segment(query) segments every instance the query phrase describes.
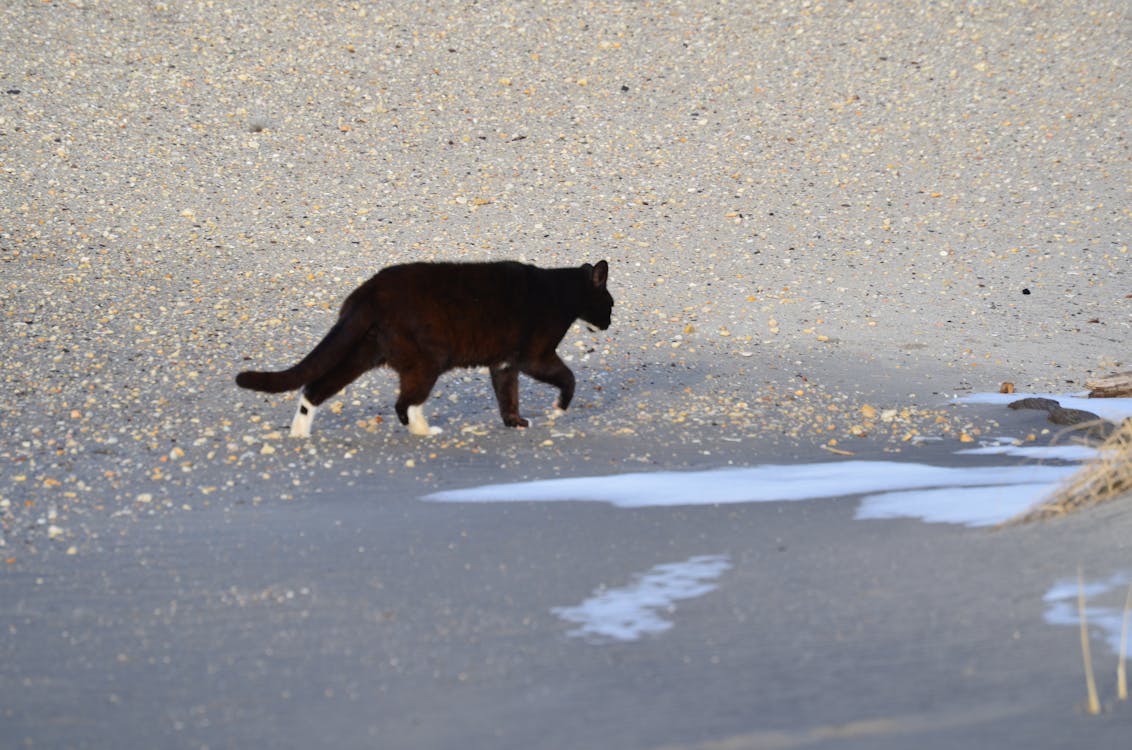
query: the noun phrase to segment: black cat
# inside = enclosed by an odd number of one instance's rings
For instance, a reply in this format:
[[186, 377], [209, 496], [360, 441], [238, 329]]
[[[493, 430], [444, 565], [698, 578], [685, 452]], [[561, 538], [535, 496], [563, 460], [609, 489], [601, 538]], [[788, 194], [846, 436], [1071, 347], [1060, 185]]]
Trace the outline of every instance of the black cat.
[[605, 260], [575, 268], [544, 269], [516, 262], [464, 263], [418, 263], [386, 267], [351, 293], [343, 303], [337, 322], [310, 354], [291, 368], [277, 372], [242, 371], [235, 379], [240, 387], [272, 393], [304, 388], [291, 429], [292, 436], [308, 437], [316, 407], [368, 370], [386, 363], [400, 375], [400, 392], [395, 407], [399, 419], [415, 435], [429, 435], [441, 431], [429, 426], [421, 408], [441, 373], [457, 367], [488, 366], [504, 425], [524, 428], [530, 423], [519, 415], [518, 372], [559, 388], [556, 408], [566, 410], [573, 396], [576, 378], [554, 351], [574, 321], [579, 318], [605, 331], [610, 325], [613, 300], [607, 289], [608, 266]]

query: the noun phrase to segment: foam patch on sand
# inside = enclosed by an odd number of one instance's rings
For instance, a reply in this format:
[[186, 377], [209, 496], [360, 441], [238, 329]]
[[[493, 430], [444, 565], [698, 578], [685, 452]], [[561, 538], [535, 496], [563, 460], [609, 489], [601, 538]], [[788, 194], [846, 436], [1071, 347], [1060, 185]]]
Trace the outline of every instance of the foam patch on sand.
[[[908, 462], [848, 460], [806, 464], [773, 464], [702, 471], [634, 473], [597, 477], [574, 477], [488, 485], [433, 493], [423, 498], [428, 501], [470, 503], [583, 501], [608, 503], [620, 508], [711, 505], [809, 500], [863, 496], [856, 519], [918, 518], [924, 521], [980, 526], [997, 524], [1023, 512], [1051, 493], [1058, 483], [1077, 470], [1077, 463], [1097, 455], [1094, 449], [1080, 445], [1040, 446], [1018, 444], [1006, 438], [1000, 442], [955, 452], [957, 457], [992, 455], [1057, 463], [994, 466], [944, 467]], [[1088, 409], [1114, 422], [1132, 415], [1132, 399], [1088, 399], [1072, 396], [1056, 396], [1062, 407]], [[960, 399], [967, 403], [1008, 403], [1027, 394], [976, 394]]]
[[578, 605], [552, 608], [551, 612], [579, 627], [567, 632], [568, 636], [582, 638], [592, 643], [624, 642], [637, 640], [645, 635], [661, 633], [671, 628], [673, 623], [664, 617], [675, 612], [675, 602], [702, 596], [717, 588], [717, 580], [731, 565], [726, 555], [695, 556], [684, 561], [657, 565], [637, 577], [633, 584], [616, 588], [600, 588]]
[[989, 445], [978, 448], [957, 451], [955, 455], [1000, 455], [1038, 460], [1054, 460], [1070, 462], [1080, 462], [1095, 457], [1098, 453], [1096, 449], [1083, 445], [1040, 446], [1015, 444], [1012, 440], [997, 444]]
[[1040, 499], [1052, 486], [1075, 470], [1073, 466], [944, 467], [889, 461], [845, 461], [813, 464], [773, 465], [688, 472], [631, 473], [602, 477], [577, 477], [491, 485], [433, 493], [423, 499], [435, 502], [545, 502], [576, 501], [605, 502], [620, 508], [630, 508], [794, 501], [866, 495], [857, 518], [921, 517], [925, 520], [982, 525], [1007, 519]]
[[[1113, 653], [1120, 653], [1122, 633], [1125, 627], [1125, 614], [1123, 604], [1124, 593], [1132, 579], [1132, 574], [1127, 571], [1115, 574], [1106, 579], [1086, 582], [1082, 588], [1087, 602], [1085, 609], [1086, 618], [1090, 628], [1100, 630]], [[1042, 597], [1046, 605], [1044, 617], [1048, 624], [1079, 627], [1079, 617], [1077, 605], [1078, 580], [1068, 578], [1057, 583]], [[1099, 605], [1095, 600], [1108, 598]]]
[[856, 514], [856, 519], [874, 519], [917, 518], [928, 523], [950, 523], [976, 527], [998, 524], [1029, 509], [1050, 492], [1051, 483], [1025, 483], [1019, 484], [979, 487], [950, 487], [926, 490], [887, 493], [865, 497]]

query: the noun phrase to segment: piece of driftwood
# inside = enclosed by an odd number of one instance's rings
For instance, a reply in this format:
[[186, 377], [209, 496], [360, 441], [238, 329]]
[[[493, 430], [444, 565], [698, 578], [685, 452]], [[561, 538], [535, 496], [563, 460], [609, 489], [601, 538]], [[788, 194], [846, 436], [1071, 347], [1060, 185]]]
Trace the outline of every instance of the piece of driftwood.
[[1132, 371], [1129, 372], [1115, 373], [1107, 376], [1086, 381], [1085, 386], [1090, 389], [1089, 398], [1107, 398], [1132, 396]]
[[1058, 401], [1049, 398], [1033, 397], [1028, 397], [1008, 403], [1008, 408], [1016, 410], [1021, 409], [1028, 409], [1046, 411], [1050, 422], [1054, 424], [1065, 426], [1073, 430], [1078, 430], [1087, 437], [1102, 440], [1108, 437], [1116, 428], [1114, 424], [1103, 419], [1096, 414], [1088, 411], [1062, 407]]

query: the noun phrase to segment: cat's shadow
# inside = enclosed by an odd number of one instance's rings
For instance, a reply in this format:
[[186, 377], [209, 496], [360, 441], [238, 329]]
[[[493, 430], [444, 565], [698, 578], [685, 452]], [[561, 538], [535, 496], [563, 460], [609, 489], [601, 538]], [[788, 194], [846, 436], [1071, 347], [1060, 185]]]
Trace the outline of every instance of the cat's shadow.
[[[600, 430], [604, 423], [617, 430], [641, 418], [643, 412], [662, 413], [689, 393], [702, 393], [712, 374], [708, 366], [643, 362], [618, 369], [599, 364], [590, 366], [583, 362], [570, 362], [577, 372], [578, 386], [574, 401], [565, 413], [555, 411], [556, 390], [529, 378], [520, 378], [520, 398], [523, 414], [532, 421], [528, 429], [509, 428], [500, 423], [487, 368], [453, 371], [441, 377], [426, 406], [430, 421], [442, 428], [441, 437], [469, 431], [477, 435], [495, 434], [533, 437], [552, 429], [560, 431], [566, 429]], [[321, 435], [327, 438], [353, 430], [381, 434], [411, 444], [420, 439], [400, 428], [393, 406], [397, 397], [397, 379], [390, 371], [380, 370], [371, 373], [342, 393], [325, 415]]]

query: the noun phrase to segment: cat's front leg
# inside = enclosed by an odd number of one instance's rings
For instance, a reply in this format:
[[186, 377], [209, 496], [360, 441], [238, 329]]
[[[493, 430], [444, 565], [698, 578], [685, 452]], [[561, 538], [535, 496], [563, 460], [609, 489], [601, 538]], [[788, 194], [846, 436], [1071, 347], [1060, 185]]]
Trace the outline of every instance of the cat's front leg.
[[529, 421], [519, 416], [518, 371], [512, 364], [505, 362], [490, 367], [491, 379], [503, 421], [506, 426], [524, 428], [529, 426]]
[[528, 363], [524, 369], [527, 374], [540, 381], [559, 388], [559, 395], [554, 405], [556, 411], [561, 412], [567, 409], [573, 398], [575, 390], [575, 376], [569, 368], [553, 351], [549, 356], [537, 361]]

